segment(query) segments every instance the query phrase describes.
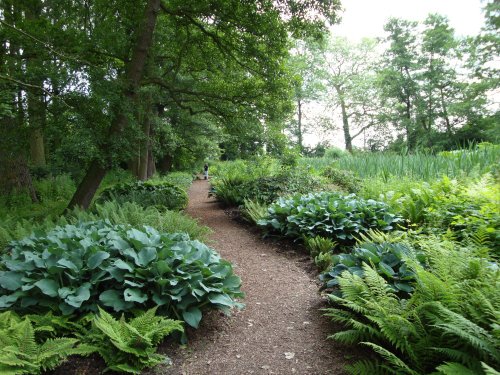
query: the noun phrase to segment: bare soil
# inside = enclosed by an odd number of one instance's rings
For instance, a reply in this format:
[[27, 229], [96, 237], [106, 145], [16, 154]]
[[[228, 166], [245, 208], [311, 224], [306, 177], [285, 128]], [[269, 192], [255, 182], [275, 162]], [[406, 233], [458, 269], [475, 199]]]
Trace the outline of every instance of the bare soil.
[[242, 278], [242, 289], [246, 294], [244, 301], [246, 307], [228, 317], [217, 311], [212, 311], [206, 314], [199, 329], [188, 331], [189, 344], [183, 347], [172, 342], [161, 349], [174, 361], [172, 367], [159, 367], [149, 373], [182, 375], [221, 374], [344, 374], [343, 367], [348, 361], [350, 349], [327, 338], [336, 328], [319, 310], [327, 305], [318, 292], [317, 278], [310, 270], [310, 263], [301, 251], [292, 246], [263, 239], [251, 228], [235, 221], [219, 205], [214, 198], [208, 198], [209, 182], [205, 180], [196, 180], [189, 191], [190, 198], [187, 213], [213, 229], [211, 245], [226, 259], [233, 263], [236, 274]]

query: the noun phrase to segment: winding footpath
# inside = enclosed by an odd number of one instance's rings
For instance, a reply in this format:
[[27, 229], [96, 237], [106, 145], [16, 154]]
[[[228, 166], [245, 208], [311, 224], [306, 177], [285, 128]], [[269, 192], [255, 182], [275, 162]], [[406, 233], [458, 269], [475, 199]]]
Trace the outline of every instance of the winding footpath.
[[173, 362], [173, 366], [162, 371], [161, 374], [190, 375], [212, 374], [216, 375], [265, 374], [344, 374], [343, 367], [346, 363], [347, 348], [325, 337], [334, 331], [334, 325], [318, 310], [326, 305], [319, 295], [315, 278], [304, 269], [302, 257], [292, 252], [279, 252], [279, 245], [261, 239], [259, 235], [231, 219], [220, 207], [214, 198], [208, 198], [209, 183], [204, 180], [196, 180], [189, 191], [190, 202], [186, 213], [198, 219], [200, 223], [213, 229], [210, 244], [226, 259], [233, 263], [235, 273], [242, 278], [242, 290], [246, 293], [245, 308], [227, 317], [216, 311], [208, 313], [203, 319], [199, 330], [189, 332], [189, 346], [167, 351]]

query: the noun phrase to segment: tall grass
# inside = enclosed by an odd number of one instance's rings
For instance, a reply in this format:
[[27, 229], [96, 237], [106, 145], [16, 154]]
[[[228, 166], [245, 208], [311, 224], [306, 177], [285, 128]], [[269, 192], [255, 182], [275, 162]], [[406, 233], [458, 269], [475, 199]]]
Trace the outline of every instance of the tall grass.
[[445, 153], [437, 155], [419, 153], [408, 155], [399, 155], [391, 153], [365, 153], [347, 156], [336, 159], [320, 158], [303, 158], [301, 163], [308, 165], [317, 170], [322, 170], [327, 166], [332, 166], [341, 169], [350, 170], [362, 178], [379, 177], [388, 182], [391, 176], [430, 181], [443, 176], [453, 178], [466, 176], [471, 177], [477, 177], [485, 173], [498, 171], [500, 159], [500, 147], [493, 146]]

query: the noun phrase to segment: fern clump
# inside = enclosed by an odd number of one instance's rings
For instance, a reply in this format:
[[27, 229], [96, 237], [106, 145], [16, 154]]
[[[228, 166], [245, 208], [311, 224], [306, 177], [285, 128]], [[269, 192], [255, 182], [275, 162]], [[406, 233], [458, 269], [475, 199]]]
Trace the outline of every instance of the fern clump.
[[169, 358], [156, 352], [156, 347], [164, 337], [174, 332], [183, 332], [182, 322], [165, 318], [156, 315], [156, 308], [151, 309], [139, 316], [127, 321], [123, 315], [118, 321], [99, 307], [99, 315], [94, 318], [91, 329], [83, 334], [82, 340], [87, 350], [98, 352], [106, 362], [109, 370], [128, 373], [139, 374], [144, 368], [151, 367], [161, 363], [169, 363]]
[[74, 338], [53, 338], [47, 339], [40, 343], [36, 342], [35, 330], [30, 320], [26, 316], [23, 320], [11, 312], [5, 312], [0, 314], [0, 374], [39, 374], [47, 370], [55, 369], [67, 356], [74, 354], [80, 354], [85, 351], [76, 347], [78, 340]]
[[375, 268], [367, 263], [363, 264], [361, 273], [344, 272], [336, 278], [342, 295], [329, 295], [334, 307], [325, 310], [332, 319], [345, 325], [347, 329], [334, 334], [330, 337], [346, 344], [360, 344], [370, 348], [378, 355], [375, 361], [364, 360], [351, 365], [346, 369], [353, 374], [428, 374], [432, 373], [453, 374], [491, 374], [491, 369], [500, 367], [500, 340], [498, 334], [498, 320], [500, 308], [500, 287], [498, 266], [487, 259], [481, 258], [475, 248], [463, 248], [455, 243], [430, 237], [418, 240], [416, 245], [426, 255], [425, 267], [415, 260], [407, 260], [414, 275], [414, 290], [409, 297], [401, 298], [387, 280], [379, 274]]

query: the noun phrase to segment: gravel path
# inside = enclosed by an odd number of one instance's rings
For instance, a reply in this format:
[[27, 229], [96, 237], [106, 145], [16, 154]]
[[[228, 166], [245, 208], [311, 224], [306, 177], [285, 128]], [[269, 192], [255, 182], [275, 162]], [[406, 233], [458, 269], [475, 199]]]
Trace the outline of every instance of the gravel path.
[[190, 201], [186, 212], [213, 229], [211, 245], [226, 259], [233, 263], [236, 274], [242, 278], [242, 289], [246, 294], [244, 310], [236, 311], [229, 318], [216, 311], [205, 315], [199, 330], [189, 332], [189, 346], [167, 350], [174, 365], [162, 374], [188, 375], [209, 374], [223, 375], [256, 374], [344, 374], [342, 369], [346, 361], [347, 348], [325, 337], [335, 329], [329, 320], [321, 315], [320, 308], [325, 307], [323, 301], [318, 294], [318, 286], [313, 276], [305, 270], [303, 257], [293, 252], [279, 252], [279, 245], [262, 239], [248, 228], [234, 221], [224, 212], [213, 198], [208, 198], [209, 182], [202, 180], [196, 180], [189, 191]]

